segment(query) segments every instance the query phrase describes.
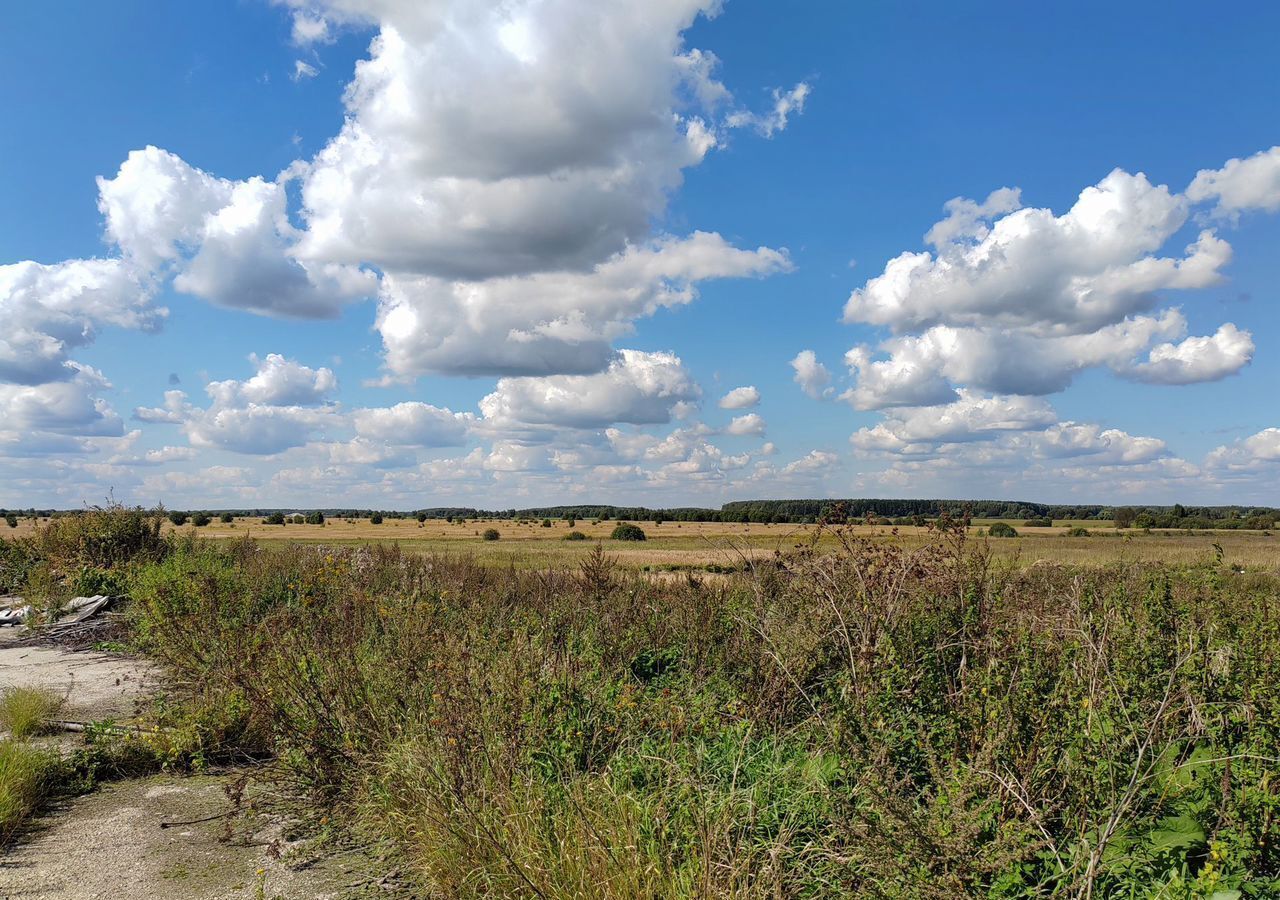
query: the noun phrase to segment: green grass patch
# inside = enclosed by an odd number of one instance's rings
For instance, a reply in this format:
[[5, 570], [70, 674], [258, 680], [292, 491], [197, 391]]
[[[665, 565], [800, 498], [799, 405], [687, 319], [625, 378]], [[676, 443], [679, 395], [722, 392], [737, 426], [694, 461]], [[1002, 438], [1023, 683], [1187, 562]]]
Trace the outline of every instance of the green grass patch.
[[46, 730], [66, 702], [58, 693], [47, 688], [26, 686], [12, 686], [0, 690], [0, 728], [8, 731], [11, 737], [21, 739], [39, 734]]
[[61, 768], [56, 752], [34, 747], [16, 740], [0, 740], [0, 847], [6, 845], [52, 789]]

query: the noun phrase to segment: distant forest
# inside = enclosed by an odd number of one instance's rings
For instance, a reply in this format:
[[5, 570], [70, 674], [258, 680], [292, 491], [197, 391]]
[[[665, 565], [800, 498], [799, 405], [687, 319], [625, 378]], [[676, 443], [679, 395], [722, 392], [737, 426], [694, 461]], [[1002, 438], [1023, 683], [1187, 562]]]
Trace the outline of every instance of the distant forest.
[[[319, 512], [323, 518], [403, 518], [460, 520], [465, 519], [563, 519], [767, 523], [805, 523], [873, 520], [882, 524], [914, 525], [945, 515], [958, 519], [999, 519], [1046, 525], [1055, 520], [1114, 520], [1120, 527], [1213, 529], [1222, 528], [1271, 529], [1280, 518], [1280, 508], [1248, 506], [1118, 506], [1079, 504], [1050, 504], [997, 500], [894, 499], [836, 499], [758, 500], [728, 502], [718, 509], [695, 507], [655, 508], [588, 504], [506, 509], [480, 509], [468, 507], [435, 507], [406, 511], [349, 508], [252, 508], [191, 510], [191, 514], [217, 515], [224, 513], [247, 517], [288, 516]], [[0, 518], [64, 515], [74, 511], [25, 509], [0, 510]]]

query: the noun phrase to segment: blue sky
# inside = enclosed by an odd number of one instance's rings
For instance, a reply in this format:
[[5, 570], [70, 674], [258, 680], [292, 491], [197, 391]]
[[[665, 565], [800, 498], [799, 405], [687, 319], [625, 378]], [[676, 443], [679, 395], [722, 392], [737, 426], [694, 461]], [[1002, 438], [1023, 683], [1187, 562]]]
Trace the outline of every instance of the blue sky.
[[419, 4], [403, 0], [243, 0], [231, 3], [78, 3], [14, 10], [0, 39], [0, 95], [9, 118], [0, 150], [0, 505], [77, 506], [106, 496], [171, 506], [355, 504], [391, 508], [591, 501], [668, 505], [783, 496], [946, 496], [1094, 502], [1280, 502], [1276, 287], [1280, 240], [1280, 73], [1269, 37], [1280, 31], [1280, 9], [1256, 3], [1205, 13], [1201, 4], [1079, 4], [1054, 10], [1023, 4], [786, 4], [665, 0], [644, 6], [566, 1]]

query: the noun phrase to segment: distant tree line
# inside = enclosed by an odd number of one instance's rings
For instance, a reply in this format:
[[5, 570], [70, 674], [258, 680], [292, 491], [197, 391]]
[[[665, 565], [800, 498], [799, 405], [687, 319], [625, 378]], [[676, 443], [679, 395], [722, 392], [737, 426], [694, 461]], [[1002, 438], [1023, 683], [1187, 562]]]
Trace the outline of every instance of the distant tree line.
[[[467, 507], [431, 507], [408, 511], [352, 508], [299, 509], [295, 508], [254, 508], [171, 512], [170, 519], [206, 523], [215, 516], [225, 523], [233, 516], [259, 519], [270, 524], [323, 524], [326, 519], [364, 519], [376, 524], [386, 519], [443, 520], [453, 522], [480, 519], [517, 520], [562, 520], [573, 523], [578, 520], [652, 522], [711, 522], [809, 524], [818, 522], [873, 521], [883, 524], [918, 525], [945, 515], [955, 519], [1004, 519], [1030, 525], [1049, 525], [1055, 520], [1115, 521], [1120, 528], [1236, 529], [1272, 529], [1280, 518], [1280, 509], [1254, 506], [1117, 506], [1086, 504], [1052, 504], [999, 500], [909, 499], [843, 498], [837, 499], [751, 500], [725, 503], [719, 508], [684, 507], [664, 508], [588, 504], [524, 508], [486, 509]], [[73, 514], [77, 511], [0, 509], [0, 519]]]

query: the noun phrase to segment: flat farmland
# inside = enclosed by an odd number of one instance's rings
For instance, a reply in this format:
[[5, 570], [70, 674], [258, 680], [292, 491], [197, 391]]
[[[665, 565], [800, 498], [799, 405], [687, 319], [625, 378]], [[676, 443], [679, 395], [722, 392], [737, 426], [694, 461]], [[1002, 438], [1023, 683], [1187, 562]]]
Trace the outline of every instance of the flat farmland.
[[[452, 524], [442, 520], [386, 519], [376, 526], [367, 519], [330, 518], [324, 525], [268, 526], [258, 517], [237, 517], [231, 524], [217, 521], [198, 529], [189, 524], [177, 528], [165, 522], [165, 529], [221, 540], [249, 537], [259, 541], [309, 543], [348, 546], [373, 544], [398, 545], [411, 552], [467, 555], [483, 563], [524, 568], [575, 566], [599, 541], [624, 566], [662, 570], [729, 568], [815, 543], [819, 549], [833, 549], [838, 541], [832, 532], [813, 525], [673, 522], [638, 521], [647, 538], [643, 543], [609, 540], [617, 521], [577, 520], [571, 529], [565, 520], [552, 520], [551, 527], [542, 527], [540, 520], [526, 521], [474, 519]], [[975, 540], [988, 540], [996, 558], [1019, 566], [1050, 563], [1094, 566], [1117, 562], [1165, 562], [1179, 567], [1213, 560], [1220, 545], [1225, 562], [1251, 569], [1280, 571], [1280, 537], [1268, 532], [1236, 530], [1201, 531], [1189, 534], [1179, 530], [1116, 530], [1110, 522], [1057, 522], [1050, 528], [1027, 528], [1011, 520], [1019, 535], [1013, 538], [985, 538], [985, 529], [996, 520], [974, 520], [968, 534]], [[928, 528], [854, 525], [848, 529], [860, 537], [919, 546], [930, 540]], [[0, 537], [10, 538], [31, 534], [36, 523], [22, 518], [15, 529], [0, 525]], [[482, 534], [491, 527], [500, 533], [499, 541], [485, 541]], [[1089, 536], [1067, 536], [1071, 527], [1087, 528]], [[564, 540], [571, 531], [581, 532], [588, 540]]]
[[[553, 520], [549, 529], [536, 520], [522, 524], [509, 520], [470, 520], [455, 525], [439, 520], [387, 519], [375, 526], [367, 519], [329, 519], [323, 526], [305, 525], [267, 526], [260, 519], [240, 518], [229, 524], [215, 522], [199, 530], [187, 524], [181, 530], [198, 532], [209, 538], [226, 539], [248, 536], [261, 541], [286, 541], [340, 545], [397, 544], [413, 552], [464, 554], [486, 563], [529, 568], [575, 565], [599, 540], [621, 564], [636, 568], [704, 569], [709, 566], [736, 567], [748, 559], [760, 559], [816, 542], [819, 548], [834, 548], [837, 538], [829, 531], [812, 525], [673, 522], [638, 522], [648, 538], [640, 543], [609, 540], [617, 521], [578, 520], [571, 529], [565, 520]], [[1012, 521], [1019, 534], [1014, 538], [984, 538], [985, 529], [995, 520], [975, 520], [968, 533], [973, 539], [988, 539], [995, 557], [1020, 566], [1041, 562], [1097, 566], [1115, 562], [1163, 562], [1182, 567], [1213, 560], [1220, 545], [1225, 562], [1253, 569], [1280, 570], [1280, 537], [1263, 532], [1222, 530], [1201, 532], [1116, 530], [1109, 522], [1057, 522], [1051, 528], [1025, 528]], [[849, 529], [858, 536], [919, 546], [931, 539], [926, 528], [855, 525]], [[585, 542], [564, 540], [569, 531], [579, 531], [588, 538]], [[482, 534], [491, 527], [500, 533], [499, 541], [485, 541]], [[1088, 528], [1089, 536], [1067, 536], [1070, 527]]]

